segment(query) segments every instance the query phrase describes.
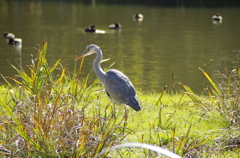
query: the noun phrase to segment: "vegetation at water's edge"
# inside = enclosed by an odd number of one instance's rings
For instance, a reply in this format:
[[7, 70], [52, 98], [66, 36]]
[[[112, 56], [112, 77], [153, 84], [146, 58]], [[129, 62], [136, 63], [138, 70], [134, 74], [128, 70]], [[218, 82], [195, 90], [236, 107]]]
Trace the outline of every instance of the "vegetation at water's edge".
[[[184, 92], [179, 92], [175, 94], [170, 93], [165, 89], [160, 93], [145, 93], [137, 92], [142, 106], [142, 111], [136, 112], [126, 106], [115, 105], [110, 102], [97, 80], [92, 82], [88, 80], [90, 73], [86, 78], [81, 78], [81, 70], [84, 59], [82, 60], [78, 67], [76, 62], [75, 70], [71, 75], [61, 64], [59, 59], [51, 68], [47, 62], [46, 57], [47, 43], [45, 42], [40, 50], [37, 59], [32, 59], [32, 65], [29, 66], [30, 74], [19, 68], [12, 66], [18, 74], [18, 78], [5, 78], [7, 84], [0, 86], [0, 155], [16, 157], [94, 157], [102, 151], [118, 144], [129, 142], [147, 143], [167, 149], [183, 157], [240, 157], [240, 67], [236, 70], [230, 72], [226, 70], [217, 73], [221, 80], [215, 81], [203, 70], [201, 70], [208, 80], [211, 85], [207, 91], [209, 95], [203, 96], [196, 95], [188, 86], [182, 84]], [[158, 157], [158, 154], [139, 148], [127, 148], [107, 153], [101, 157]], [[52, 74], [57, 71], [59, 73], [58, 77]]]

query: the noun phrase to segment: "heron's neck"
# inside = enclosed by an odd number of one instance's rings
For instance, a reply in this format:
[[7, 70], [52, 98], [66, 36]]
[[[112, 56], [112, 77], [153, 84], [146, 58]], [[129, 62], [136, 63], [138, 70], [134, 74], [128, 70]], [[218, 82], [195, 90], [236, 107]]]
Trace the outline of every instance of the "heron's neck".
[[100, 66], [101, 60], [102, 62], [103, 55], [101, 50], [100, 49], [96, 51], [96, 57], [93, 63], [93, 67], [96, 75], [99, 79], [102, 83], [104, 78], [105, 73]]

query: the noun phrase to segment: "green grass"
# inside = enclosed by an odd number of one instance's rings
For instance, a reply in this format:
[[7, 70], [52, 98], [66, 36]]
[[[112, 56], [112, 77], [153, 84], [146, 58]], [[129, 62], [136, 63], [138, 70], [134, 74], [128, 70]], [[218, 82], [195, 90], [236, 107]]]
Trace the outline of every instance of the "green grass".
[[[94, 81], [89, 81], [89, 76], [94, 74], [91, 71], [85, 78], [81, 78], [81, 71], [84, 58], [79, 65], [75, 62], [75, 71], [71, 74], [61, 65], [60, 58], [51, 68], [46, 60], [47, 42], [44, 42], [36, 60], [32, 58], [32, 64], [29, 68], [29, 74], [20, 68], [12, 66], [18, 74], [17, 79], [13, 78], [5, 78], [6, 85], [0, 85], [0, 146], [11, 152], [9, 153], [0, 150], [0, 154], [12, 157], [92, 157], [96, 156], [101, 152], [113, 146], [129, 142], [145, 143], [164, 148], [177, 154], [184, 157], [240, 157], [239, 145], [240, 141], [240, 98], [239, 94], [240, 80], [240, 69], [229, 72], [226, 70], [221, 73], [223, 77], [220, 81], [216, 81], [209, 76], [204, 70], [201, 70], [208, 80], [211, 85], [207, 91], [206, 95], [197, 95], [186, 85], [182, 84], [184, 90], [174, 93], [169, 91], [165, 88], [161, 93], [149, 92], [137, 92], [142, 106], [142, 111], [136, 112], [124, 105], [114, 105], [108, 99], [97, 79]], [[105, 153], [102, 157], [161, 157], [157, 153], [141, 148], [123, 148]]]

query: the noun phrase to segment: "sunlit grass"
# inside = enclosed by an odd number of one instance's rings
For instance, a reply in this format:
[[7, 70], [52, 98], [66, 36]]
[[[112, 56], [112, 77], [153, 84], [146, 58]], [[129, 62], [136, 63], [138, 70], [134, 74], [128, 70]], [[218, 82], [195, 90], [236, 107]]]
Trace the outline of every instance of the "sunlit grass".
[[[18, 78], [5, 78], [6, 85], [0, 85], [0, 144], [10, 151], [10, 153], [2, 152], [3, 155], [7, 155], [15, 157], [32, 157], [36, 156], [49, 157], [92, 157], [97, 156], [100, 152], [122, 143], [135, 142], [149, 144], [164, 148], [177, 154], [184, 157], [212, 157], [217, 156], [230, 157], [240, 157], [239, 150], [240, 122], [239, 111], [240, 107], [239, 94], [239, 69], [223, 76], [223, 80], [219, 83], [215, 81], [205, 72], [201, 70], [212, 86], [207, 92], [208, 95], [197, 95], [186, 85], [182, 84], [184, 91], [175, 93], [168, 91], [166, 87], [161, 93], [151, 92], [137, 92], [140, 101], [142, 106], [142, 111], [136, 112], [124, 105], [115, 105], [110, 102], [98, 80], [93, 81], [89, 81], [90, 72], [85, 78], [81, 78], [81, 71], [84, 59], [79, 63], [75, 63], [75, 69], [73, 73], [69, 73], [61, 63], [60, 59], [50, 67], [46, 58], [47, 42], [45, 42], [39, 52], [37, 59], [32, 59], [32, 65], [29, 66], [30, 74], [19, 68], [12, 66], [18, 73]], [[105, 153], [102, 157], [160, 157], [159, 153], [154, 152], [139, 148], [125, 148]], [[56, 71], [59, 75], [53, 75]]]

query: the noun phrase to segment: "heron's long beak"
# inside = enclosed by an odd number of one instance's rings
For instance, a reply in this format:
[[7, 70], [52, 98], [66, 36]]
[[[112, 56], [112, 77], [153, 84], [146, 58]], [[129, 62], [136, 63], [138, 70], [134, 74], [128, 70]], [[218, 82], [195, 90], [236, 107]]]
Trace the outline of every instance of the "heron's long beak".
[[84, 55], [88, 52], [85, 51], [83, 52], [76, 58], [75, 57], [75, 61], [83, 57], [84, 57]]

